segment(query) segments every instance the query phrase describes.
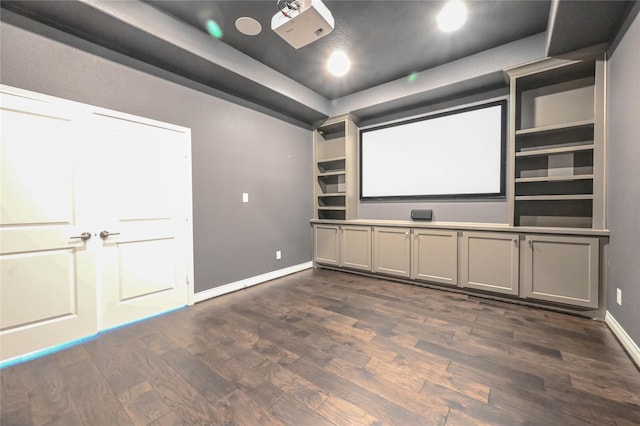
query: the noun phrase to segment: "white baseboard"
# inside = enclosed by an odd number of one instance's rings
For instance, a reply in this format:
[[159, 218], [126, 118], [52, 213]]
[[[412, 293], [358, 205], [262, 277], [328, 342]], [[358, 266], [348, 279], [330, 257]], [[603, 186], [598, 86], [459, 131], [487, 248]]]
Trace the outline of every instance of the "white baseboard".
[[627, 333], [612, 315], [608, 310], [605, 315], [605, 322], [608, 326], [621, 343], [624, 348], [630, 356], [634, 361], [636, 365], [640, 368], [640, 349], [638, 346]]
[[195, 303], [201, 302], [205, 300], [229, 293], [259, 284], [304, 270], [309, 269], [313, 267], [313, 262], [310, 261], [305, 263], [300, 264], [267, 273], [252, 277], [224, 285], [200, 292], [196, 293], [194, 296]]

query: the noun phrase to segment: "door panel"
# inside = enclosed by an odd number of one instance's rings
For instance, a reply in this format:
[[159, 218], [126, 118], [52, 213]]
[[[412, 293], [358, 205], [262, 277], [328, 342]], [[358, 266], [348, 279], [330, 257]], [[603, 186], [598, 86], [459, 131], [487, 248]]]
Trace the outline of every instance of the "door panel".
[[100, 201], [103, 214], [102, 229], [114, 234], [101, 240], [104, 256], [102, 283], [103, 310], [100, 321], [101, 328], [109, 328], [186, 305], [188, 297], [187, 275], [188, 271], [187, 262], [183, 252], [186, 236], [185, 188], [188, 188], [186, 154], [189, 139], [184, 133], [155, 125], [99, 115], [96, 119], [96, 126], [102, 129], [102, 145], [105, 149], [102, 165], [104, 196]]
[[119, 302], [128, 301], [166, 291], [172, 291], [177, 285], [177, 271], [174, 258], [179, 255], [174, 238], [148, 241], [135, 241], [123, 243], [116, 243], [118, 251], [118, 265], [117, 270], [122, 272], [118, 277], [119, 295]]
[[82, 167], [78, 159], [82, 154], [77, 126], [64, 111], [45, 102], [25, 97], [2, 94], [0, 150], [1, 161], [0, 266], [0, 359], [4, 360], [90, 335], [96, 331], [95, 259], [89, 243], [75, 237], [88, 230], [84, 208], [77, 199], [87, 187], [78, 183], [77, 175]]
[[458, 241], [457, 231], [446, 231], [415, 229], [414, 234], [412, 273], [414, 279], [451, 285], [458, 285], [458, 280], [457, 274], [458, 270]]
[[339, 266], [339, 239], [338, 235], [339, 229], [337, 225], [314, 225], [314, 260], [319, 263]]
[[523, 292], [525, 297], [591, 308], [599, 308], [599, 242], [598, 238], [536, 235], [527, 235], [525, 247], [524, 266], [524, 287]]
[[410, 251], [411, 247], [410, 242], [410, 230], [405, 228], [390, 228], [374, 227], [374, 272], [404, 277], [410, 277]]
[[461, 276], [462, 286], [511, 295], [518, 295], [519, 289], [519, 236], [514, 234], [481, 232], [476, 233], [470, 232], [463, 233], [461, 258], [462, 272]]
[[341, 266], [367, 271], [371, 271], [371, 239], [371, 227], [341, 225], [341, 239], [342, 243], [341, 250]]

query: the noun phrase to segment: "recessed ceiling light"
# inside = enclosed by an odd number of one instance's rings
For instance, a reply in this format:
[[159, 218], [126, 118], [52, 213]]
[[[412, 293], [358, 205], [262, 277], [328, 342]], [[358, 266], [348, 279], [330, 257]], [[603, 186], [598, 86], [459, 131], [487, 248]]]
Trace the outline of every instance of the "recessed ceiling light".
[[235, 25], [238, 31], [246, 35], [253, 36], [258, 34], [261, 32], [262, 28], [261, 24], [256, 20], [252, 18], [248, 17], [240, 17], [235, 21]]
[[444, 32], [451, 32], [457, 30], [463, 26], [466, 21], [467, 15], [467, 8], [464, 2], [460, 0], [449, 0], [443, 7], [437, 17], [438, 27]]
[[349, 59], [345, 52], [338, 50], [332, 53], [327, 62], [327, 68], [330, 73], [335, 76], [340, 77], [346, 75], [350, 68], [351, 64]]

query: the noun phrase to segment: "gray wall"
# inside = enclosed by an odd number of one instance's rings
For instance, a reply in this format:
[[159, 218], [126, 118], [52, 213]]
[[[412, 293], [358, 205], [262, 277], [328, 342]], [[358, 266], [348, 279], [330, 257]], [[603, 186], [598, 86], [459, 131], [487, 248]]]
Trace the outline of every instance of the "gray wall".
[[[608, 64], [608, 77], [607, 170], [607, 225], [611, 232], [610, 239], [608, 309], [635, 342], [640, 346], [640, 138], [640, 15], [636, 15], [631, 24], [610, 57]], [[616, 304], [616, 288], [622, 289], [622, 306]]]
[[[312, 215], [312, 132], [255, 111], [135, 69], [40, 35], [55, 32], [38, 24], [18, 19], [31, 29], [38, 29], [37, 34], [5, 20], [8, 13], [4, 11], [0, 31], [0, 81], [4, 84], [192, 128], [192, 153], [195, 275], [196, 292], [309, 261], [311, 257], [311, 236], [308, 222]], [[242, 192], [249, 192], [249, 204], [242, 204]], [[275, 261], [275, 250], [282, 250], [283, 260]], [[73, 40], [59, 33], [59, 39]]]

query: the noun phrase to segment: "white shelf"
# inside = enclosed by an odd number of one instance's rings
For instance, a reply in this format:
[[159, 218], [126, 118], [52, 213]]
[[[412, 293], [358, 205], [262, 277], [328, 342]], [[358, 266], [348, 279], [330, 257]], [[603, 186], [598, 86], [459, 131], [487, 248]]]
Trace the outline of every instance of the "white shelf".
[[552, 132], [589, 127], [594, 125], [594, 120], [585, 120], [576, 122], [553, 125], [541, 127], [516, 130], [516, 136], [536, 134], [552, 133]]
[[343, 170], [339, 170], [341, 171], [335, 171], [322, 173], [318, 173], [318, 177], [335, 176], [346, 175], [346, 172]]
[[339, 157], [334, 157], [321, 159], [317, 159], [317, 163], [319, 164], [331, 162], [343, 161], [347, 160], [345, 156], [337, 156]]
[[516, 196], [515, 199], [517, 201], [558, 201], [581, 200], [593, 200], [593, 194], [572, 194], [570, 195], [538, 195]]
[[543, 156], [556, 154], [569, 153], [592, 150], [594, 149], [594, 144], [585, 144], [583, 145], [576, 145], [572, 146], [555, 148], [539, 149], [532, 149], [530, 150], [517, 152], [515, 155], [517, 158], [524, 157]]
[[515, 181], [517, 183], [544, 182], [558, 182], [563, 181], [586, 180], [594, 180], [594, 174], [585, 174], [583, 175], [561, 176], [550, 176], [538, 177], [520, 178], [516, 178]]
[[342, 211], [346, 210], [346, 207], [344, 206], [318, 206], [318, 210], [325, 210], [338, 211]]

